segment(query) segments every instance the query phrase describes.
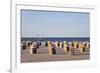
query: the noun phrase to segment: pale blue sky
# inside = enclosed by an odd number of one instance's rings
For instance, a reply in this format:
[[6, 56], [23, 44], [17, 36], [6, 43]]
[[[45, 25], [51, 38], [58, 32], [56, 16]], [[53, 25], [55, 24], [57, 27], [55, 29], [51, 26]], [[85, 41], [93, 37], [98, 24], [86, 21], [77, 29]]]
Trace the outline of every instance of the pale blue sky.
[[88, 13], [81, 13], [77, 12], [79, 13], [73, 12], [59, 12], [43, 11], [25, 10], [21, 10], [21, 31], [22, 29], [21, 33], [22, 37], [40, 37], [38, 36], [45, 37], [89, 37], [90, 35], [90, 14]]

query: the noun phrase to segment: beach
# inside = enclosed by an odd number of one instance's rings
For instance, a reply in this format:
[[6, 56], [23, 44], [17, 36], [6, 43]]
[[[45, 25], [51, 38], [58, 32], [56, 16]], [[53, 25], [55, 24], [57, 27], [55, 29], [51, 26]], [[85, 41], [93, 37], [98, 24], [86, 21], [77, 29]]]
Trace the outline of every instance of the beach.
[[88, 13], [73, 12], [53, 11], [45, 11], [39, 10], [41, 11], [35, 10], [22, 10], [21, 13], [21, 26], [21, 46], [21, 61], [22, 63], [39, 62], [43, 62], [60, 61], [71, 61], [80, 60], [89, 60], [90, 58], [90, 14]]
[[90, 58], [90, 54], [89, 49], [86, 49], [86, 51], [82, 53], [80, 53], [78, 49], [76, 50], [75, 51], [74, 55], [69, 55], [68, 52], [63, 51], [63, 49], [61, 48], [56, 48], [56, 54], [53, 55], [49, 55], [48, 52], [48, 47], [42, 46], [41, 46], [37, 49], [37, 53], [35, 54], [30, 54], [29, 55], [28, 50], [21, 50], [21, 63], [25, 63], [38, 62], [47, 62], [60, 61], [69, 61], [73, 60], [71, 61], [80, 60], [89, 60]]

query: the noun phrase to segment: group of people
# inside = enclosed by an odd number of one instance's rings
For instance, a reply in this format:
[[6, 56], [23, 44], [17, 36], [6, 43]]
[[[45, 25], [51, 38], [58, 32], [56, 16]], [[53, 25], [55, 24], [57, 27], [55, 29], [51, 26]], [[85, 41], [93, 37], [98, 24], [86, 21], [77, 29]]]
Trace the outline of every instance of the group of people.
[[28, 50], [30, 54], [36, 54], [37, 53], [37, 49], [41, 46], [49, 47], [48, 48], [48, 54], [51, 55], [56, 54], [57, 47], [58, 48], [60, 48], [64, 50], [64, 51], [69, 53], [70, 54], [74, 54], [74, 52], [77, 48], [80, 52], [85, 52], [85, 50], [90, 48], [90, 43], [88, 41], [82, 42], [75, 41], [71, 42], [67, 42], [65, 41], [61, 42], [55, 41], [57, 42], [52, 42], [50, 41], [44, 42], [44, 45], [43, 42], [37, 42], [27, 41], [23, 41], [21, 46], [23, 50], [27, 49]]

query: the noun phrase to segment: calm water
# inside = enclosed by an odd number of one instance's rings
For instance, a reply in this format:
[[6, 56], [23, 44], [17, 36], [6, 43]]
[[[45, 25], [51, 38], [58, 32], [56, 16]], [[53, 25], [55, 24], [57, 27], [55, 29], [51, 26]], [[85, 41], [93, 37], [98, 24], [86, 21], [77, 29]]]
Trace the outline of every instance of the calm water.
[[90, 38], [86, 37], [88, 38], [21, 38], [21, 41], [69, 41], [67, 42], [76, 41], [80, 41], [78, 42], [86, 41], [90, 41]]

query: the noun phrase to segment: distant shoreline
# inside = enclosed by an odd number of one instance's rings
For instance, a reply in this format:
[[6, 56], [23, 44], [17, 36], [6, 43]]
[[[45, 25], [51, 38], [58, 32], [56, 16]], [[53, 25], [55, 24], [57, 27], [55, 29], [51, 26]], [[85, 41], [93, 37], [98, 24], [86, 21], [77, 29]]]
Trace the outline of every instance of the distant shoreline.
[[70, 41], [68, 42], [72, 41], [70, 42], [75, 41], [80, 41], [78, 42], [85, 41], [90, 41], [90, 38], [88, 37], [72, 37], [74, 38], [70, 37], [71, 38], [65, 37], [67, 38], [63, 37], [53, 37], [55, 38], [51, 37], [32, 37], [34, 38], [30, 37], [32, 38], [28, 37], [27, 38], [25, 37], [21, 37], [21, 41]]
[[20, 37], [23, 38], [91, 38], [89, 37]]

